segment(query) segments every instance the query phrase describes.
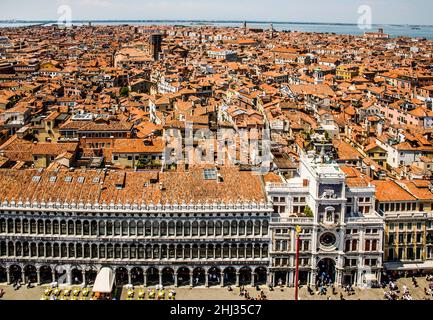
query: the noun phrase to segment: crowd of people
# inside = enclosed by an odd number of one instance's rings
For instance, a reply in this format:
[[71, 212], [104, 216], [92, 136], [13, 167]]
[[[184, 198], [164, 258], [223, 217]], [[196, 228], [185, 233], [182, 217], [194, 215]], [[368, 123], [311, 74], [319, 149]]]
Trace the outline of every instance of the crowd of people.
[[261, 290], [259, 286], [256, 286], [256, 290], [259, 291], [256, 298], [252, 297], [248, 291], [246, 290], [244, 286], [241, 286], [239, 289], [240, 292], [239, 295], [244, 297], [247, 300], [261, 300], [259, 301], [267, 300], [267, 297], [262, 289]]

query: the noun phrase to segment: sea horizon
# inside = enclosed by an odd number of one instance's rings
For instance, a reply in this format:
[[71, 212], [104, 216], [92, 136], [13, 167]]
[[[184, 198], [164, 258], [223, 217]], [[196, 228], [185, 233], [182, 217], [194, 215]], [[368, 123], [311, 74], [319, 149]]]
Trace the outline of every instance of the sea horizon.
[[[136, 25], [140, 26], [163, 25], [192, 27], [199, 26], [232, 27], [240, 27], [245, 21], [249, 27], [267, 29], [271, 23], [276, 31], [291, 31], [321, 33], [332, 33], [344, 35], [361, 35], [365, 32], [375, 31], [380, 28], [383, 28], [385, 33], [389, 34], [392, 38], [401, 37], [422, 38], [433, 39], [433, 25], [394, 24], [372, 24], [370, 29], [360, 29], [357, 24], [353, 23], [329, 22], [302, 22], [296, 21], [292, 22], [274, 21], [246, 20], [217, 20], [195, 19], [144, 19], [140, 20], [132, 19], [91, 19], [87, 20], [71, 20], [72, 25], [78, 26], [90, 23], [94, 25]], [[32, 20], [19, 19], [15, 20], [0, 20], [0, 28], [40, 26], [58, 24], [58, 20]]]

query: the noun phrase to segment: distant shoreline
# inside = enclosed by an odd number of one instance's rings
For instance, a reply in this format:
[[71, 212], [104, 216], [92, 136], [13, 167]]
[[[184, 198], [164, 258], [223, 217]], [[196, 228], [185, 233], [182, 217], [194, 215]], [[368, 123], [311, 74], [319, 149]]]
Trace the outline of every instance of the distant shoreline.
[[[157, 19], [145, 20], [105, 20], [73, 20], [71, 24], [78, 23], [151, 23], [209, 23], [226, 24], [224, 23], [233, 24], [241, 24], [245, 21], [237, 20], [161, 20]], [[268, 24], [283, 25], [287, 24], [296, 25], [323, 25], [346, 26], [358, 26], [354, 23], [322, 22], [302, 22], [298, 21], [294, 22], [292, 21], [264, 21], [246, 20], [246, 24]], [[23, 24], [21, 23], [30, 24], [46, 24], [57, 23], [57, 20], [0, 20], [0, 24]], [[371, 25], [375, 27], [385, 26], [398, 27], [433, 27], [433, 25], [413, 24], [394, 24], [379, 23]]]

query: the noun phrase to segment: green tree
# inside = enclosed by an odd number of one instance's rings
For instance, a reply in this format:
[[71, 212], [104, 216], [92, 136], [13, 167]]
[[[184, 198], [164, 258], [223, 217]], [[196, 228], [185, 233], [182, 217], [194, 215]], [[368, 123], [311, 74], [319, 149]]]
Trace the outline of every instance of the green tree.
[[120, 91], [120, 97], [127, 97], [129, 94], [129, 88], [127, 87], [122, 87]]
[[311, 218], [314, 216], [312, 211], [310, 207], [308, 206], [306, 206], [304, 210], [304, 214], [308, 217], [312, 217]]

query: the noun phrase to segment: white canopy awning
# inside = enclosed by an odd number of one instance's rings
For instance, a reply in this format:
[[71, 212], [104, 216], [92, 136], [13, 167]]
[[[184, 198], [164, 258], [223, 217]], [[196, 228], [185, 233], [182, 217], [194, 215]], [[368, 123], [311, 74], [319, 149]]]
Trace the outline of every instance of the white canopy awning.
[[112, 269], [105, 267], [101, 269], [97, 275], [92, 291], [94, 292], [105, 293], [111, 293], [112, 291], [113, 286], [114, 282], [114, 274]]
[[368, 281], [377, 281], [377, 279], [376, 274], [371, 273], [367, 273], [366, 275], [365, 273], [365, 280]]

